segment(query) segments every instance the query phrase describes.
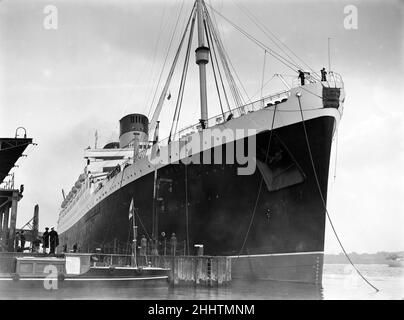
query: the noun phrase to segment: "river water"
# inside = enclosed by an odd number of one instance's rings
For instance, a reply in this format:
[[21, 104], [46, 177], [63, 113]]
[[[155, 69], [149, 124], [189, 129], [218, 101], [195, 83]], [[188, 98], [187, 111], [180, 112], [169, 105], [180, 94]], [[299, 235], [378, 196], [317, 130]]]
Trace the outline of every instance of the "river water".
[[362, 280], [351, 266], [346, 264], [324, 264], [323, 287], [303, 284], [269, 281], [259, 281], [253, 282], [249, 281], [233, 280], [232, 284], [226, 287], [215, 288], [199, 287], [169, 287], [162, 285], [137, 288], [115, 288], [111, 289], [99, 288], [95, 290], [89, 288], [79, 289], [47, 290], [43, 289], [35, 290], [14, 290], [9, 288], [5, 291], [0, 287], [0, 299], [124, 299], [157, 299], [166, 300], [187, 299], [196, 300], [200, 299], [213, 300], [222, 299], [226, 300], [249, 299], [307, 299], [316, 300], [323, 299], [327, 300], [332, 299], [404, 299], [404, 268], [394, 268], [380, 264], [369, 264], [357, 265], [357, 267], [368, 280], [381, 291], [377, 292]]

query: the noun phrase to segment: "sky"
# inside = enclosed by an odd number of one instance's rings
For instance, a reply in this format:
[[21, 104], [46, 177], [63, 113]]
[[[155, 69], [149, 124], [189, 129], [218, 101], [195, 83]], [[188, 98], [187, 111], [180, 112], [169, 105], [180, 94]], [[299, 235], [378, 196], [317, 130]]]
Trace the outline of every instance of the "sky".
[[[98, 131], [98, 147], [118, 139], [119, 119], [130, 112], [149, 114], [153, 102], [161, 70], [165, 66], [158, 88], [162, 88], [192, 4], [191, 0], [109, 0], [53, 1], [1, 0], [0, 5], [0, 137], [14, 137], [16, 127], [23, 126], [38, 145], [27, 150], [28, 157], [19, 160], [15, 169], [16, 185], [25, 184], [24, 198], [19, 203], [17, 226], [20, 227], [32, 217], [35, 203], [40, 207], [40, 230], [47, 226], [56, 226], [62, 196], [61, 189], [69, 191], [84, 167], [83, 150], [95, 144], [95, 131]], [[404, 181], [402, 166], [404, 162], [403, 43], [404, 2], [396, 0], [339, 1], [267, 0], [205, 0], [220, 13], [273, 49], [278, 49], [246, 14], [245, 8], [261, 23], [280, 39], [315, 71], [328, 66], [327, 42], [330, 37], [331, 68], [343, 76], [346, 93], [344, 113], [331, 154], [328, 200], [328, 210], [347, 252], [404, 251]], [[273, 73], [281, 73], [289, 82], [295, 73], [256, 46], [216, 14], [215, 19], [232, 63], [246, 92], [246, 100], [259, 98], [264, 73], [264, 95], [284, 89], [280, 81], [272, 78]], [[197, 68], [192, 54], [179, 127], [196, 123], [199, 118], [198, 88], [197, 83]], [[161, 116], [161, 137], [168, 135], [175, 103], [173, 99], [165, 103]], [[43, 22], [50, 13], [44, 13], [44, 8], [51, 3], [57, 10], [57, 29], [46, 29]], [[348, 29], [343, 25], [347, 15], [343, 9], [351, 4], [357, 8], [357, 28]], [[341, 251], [328, 224], [325, 247], [327, 253], [337, 253]], [[209, 116], [219, 114], [216, 95], [208, 94]], [[180, 74], [176, 72], [169, 92], [176, 96]], [[208, 71], [208, 89], [214, 89], [213, 77]], [[168, 44], [175, 28], [171, 48]]]

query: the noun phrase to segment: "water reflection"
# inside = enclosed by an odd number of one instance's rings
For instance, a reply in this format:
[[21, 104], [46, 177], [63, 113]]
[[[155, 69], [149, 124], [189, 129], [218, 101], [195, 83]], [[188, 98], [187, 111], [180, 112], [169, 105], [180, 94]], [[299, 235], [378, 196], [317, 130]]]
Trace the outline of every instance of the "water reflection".
[[377, 293], [365, 283], [349, 265], [324, 265], [323, 287], [306, 284], [285, 282], [249, 280], [234, 280], [228, 287], [203, 287], [185, 286], [171, 287], [166, 282], [138, 287], [124, 287], [117, 285], [113, 287], [104, 287], [96, 285], [91, 287], [61, 288], [54, 290], [46, 290], [42, 287], [36, 288], [20, 288], [13, 282], [0, 282], [0, 299], [130, 299], [189, 300], [197, 300], [201, 299], [212, 300], [263, 299], [267, 300], [308, 299], [312, 300], [327, 299], [404, 299], [404, 268], [390, 268], [386, 265], [361, 265], [357, 266], [366, 277], [381, 290]]
[[211, 300], [255, 299], [259, 300], [265, 299], [322, 299], [322, 288], [318, 286], [295, 283], [268, 281], [235, 280], [228, 286], [220, 287], [180, 286], [174, 287], [167, 285], [151, 285], [130, 288], [117, 286], [113, 287], [93, 286], [89, 287], [63, 288], [58, 287], [58, 290], [46, 290], [42, 287], [32, 288], [27, 288], [8, 286], [7, 290], [0, 288], [0, 299], [136, 299], [183, 300], [187, 299], [196, 300], [202, 299]]
[[266, 281], [234, 280], [230, 286], [217, 288], [186, 288], [182, 287], [174, 288], [170, 288], [168, 299], [180, 299], [184, 298], [193, 299], [223, 299], [227, 300], [248, 299], [255, 299], [259, 300], [266, 299], [313, 299], [317, 300], [323, 298], [322, 293], [322, 287], [308, 284], [271, 281]]

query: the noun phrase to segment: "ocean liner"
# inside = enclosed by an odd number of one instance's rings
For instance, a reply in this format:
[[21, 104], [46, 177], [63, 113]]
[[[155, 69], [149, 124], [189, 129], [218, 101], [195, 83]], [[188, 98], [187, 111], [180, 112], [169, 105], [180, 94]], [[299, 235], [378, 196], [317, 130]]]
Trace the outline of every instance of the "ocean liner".
[[[85, 151], [86, 166], [74, 186], [62, 202], [58, 223], [60, 238], [59, 249], [70, 250], [77, 247], [82, 252], [94, 252], [98, 247], [105, 252], [126, 253], [133, 233], [129, 211], [133, 200], [139, 228], [138, 237], [144, 234], [148, 239], [152, 249], [151, 254], [168, 254], [164, 245], [175, 232], [178, 254], [193, 255], [195, 246], [203, 247], [203, 254], [232, 257], [232, 277], [291, 281], [321, 284], [322, 276], [328, 175], [332, 140], [342, 115], [345, 96], [341, 75], [329, 70], [322, 70], [321, 76], [312, 69], [304, 69], [297, 63], [280, 55], [236, 26], [239, 31], [295, 72], [296, 76], [290, 84], [280, 77], [286, 87], [282, 92], [263, 96], [256, 101], [244, 103], [235, 79], [233, 70], [212, 14], [214, 9], [200, 0], [195, 0], [165, 84], [150, 120], [144, 114], [132, 113], [121, 118], [119, 142], [109, 143], [102, 148], [90, 148]], [[199, 122], [182, 130], [177, 130], [194, 30], [198, 33], [198, 46], [194, 52], [199, 70], [200, 107], [201, 111]], [[184, 63], [171, 130], [168, 139], [159, 140], [159, 118], [164, 102], [171, 97], [169, 86], [182, 48], [187, 41]], [[222, 113], [208, 119], [206, 72], [208, 65], [212, 66], [219, 101]]]

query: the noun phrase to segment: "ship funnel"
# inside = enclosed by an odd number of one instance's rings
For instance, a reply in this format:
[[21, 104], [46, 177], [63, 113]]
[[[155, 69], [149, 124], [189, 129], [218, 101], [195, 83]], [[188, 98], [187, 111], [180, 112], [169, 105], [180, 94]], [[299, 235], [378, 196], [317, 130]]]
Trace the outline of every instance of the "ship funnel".
[[147, 148], [148, 140], [148, 128], [149, 122], [148, 118], [144, 115], [140, 114], [130, 114], [123, 117], [120, 121], [120, 131], [119, 144], [120, 148], [137, 148], [136, 153], [141, 150]]

